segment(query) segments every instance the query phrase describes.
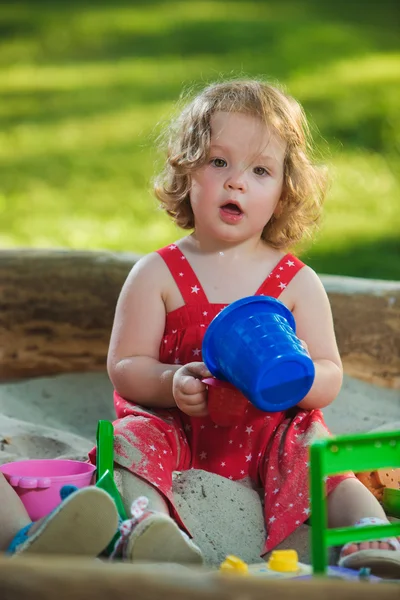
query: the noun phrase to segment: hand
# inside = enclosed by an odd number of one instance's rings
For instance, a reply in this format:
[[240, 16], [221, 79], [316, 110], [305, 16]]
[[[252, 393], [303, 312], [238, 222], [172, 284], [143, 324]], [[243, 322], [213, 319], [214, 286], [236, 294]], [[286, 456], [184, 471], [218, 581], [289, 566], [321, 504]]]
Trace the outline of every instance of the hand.
[[181, 411], [190, 416], [197, 417], [202, 417], [208, 415], [207, 402], [207, 386], [200, 380], [212, 376], [203, 362], [193, 362], [183, 366], [175, 372], [173, 379], [173, 395], [177, 406]]

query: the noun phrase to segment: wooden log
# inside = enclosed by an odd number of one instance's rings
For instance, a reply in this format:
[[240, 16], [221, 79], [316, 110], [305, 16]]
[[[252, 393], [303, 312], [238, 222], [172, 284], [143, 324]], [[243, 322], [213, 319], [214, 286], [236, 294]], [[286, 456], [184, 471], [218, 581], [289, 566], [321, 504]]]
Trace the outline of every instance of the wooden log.
[[393, 388], [400, 389], [400, 282], [382, 281], [325, 275], [321, 277], [332, 307], [336, 336], [345, 372], [350, 375], [371, 383]]
[[[32, 250], [2, 250], [0, 254], [0, 381], [65, 373], [104, 370], [109, 339], [117, 297], [129, 270], [138, 259], [138, 255], [107, 252], [81, 252], [57, 250], [44, 251]], [[346, 372], [362, 379], [391, 387], [400, 388], [400, 283], [331, 276], [321, 276], [331, 302], [339, 347]]]
[[285, 600], [335, 600], [338, 596], [342, 600], [358, 600], [362, 595], [365, 600], [399, 600], [399, 585], [395, 583], [379, 583], [372, 585], [364, 582], [344, 581], [322, 578], [304, 581], [267, 579], [246, 576], [210, 574], [203, 570], [194, 570], [172, 565], [106, 564], [83, 558], [57, 558], [45, 556], [30, 557], [22, 555], [14, 559], [0, 556], [0, 599], [5, 600], [105, 600], [127, 600], [131, 598], [139, 600], [263, 600], [267, 598]]
[[41, 251], [31, 250], [0, 251], [0, 380], [14, 379], [63, 373], [104, 370], [106, 366], [106, 355], [116, 302], [123, 283], [137, 256], [99, 252]]

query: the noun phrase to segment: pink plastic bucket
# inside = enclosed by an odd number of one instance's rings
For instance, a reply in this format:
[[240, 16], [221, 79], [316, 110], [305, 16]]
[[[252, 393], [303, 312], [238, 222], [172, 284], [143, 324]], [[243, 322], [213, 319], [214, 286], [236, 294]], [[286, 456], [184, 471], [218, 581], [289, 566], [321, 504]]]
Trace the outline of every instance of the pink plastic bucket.
[[96, 467], [92, 464], [71, 460], [45, 459], [41, 460], [31, 460], [11, 462], [0, 465], [0, 470], [21, 499], [30, 517], [34, 521], [47, 515], [60, 504], [60, 489], [65, 485], [73, 485], [80, 488], [90, 485]]

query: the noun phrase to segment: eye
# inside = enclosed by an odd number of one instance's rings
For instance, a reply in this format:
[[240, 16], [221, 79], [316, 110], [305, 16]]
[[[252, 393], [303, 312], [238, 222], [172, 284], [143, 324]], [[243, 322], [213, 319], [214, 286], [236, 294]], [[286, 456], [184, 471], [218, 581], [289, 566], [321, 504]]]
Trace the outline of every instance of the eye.
[[227, 166], [227, 162], [224, 159], [220, 158], [215, 158], [211, 160], [211, 164], [214, 166], [218, 168], [221, 168]]
[[261, 176], [265, 176], [269, 174], [267, 170], [264, 167], [258, 166], [253, 169], [253, 170], [255, 174]]

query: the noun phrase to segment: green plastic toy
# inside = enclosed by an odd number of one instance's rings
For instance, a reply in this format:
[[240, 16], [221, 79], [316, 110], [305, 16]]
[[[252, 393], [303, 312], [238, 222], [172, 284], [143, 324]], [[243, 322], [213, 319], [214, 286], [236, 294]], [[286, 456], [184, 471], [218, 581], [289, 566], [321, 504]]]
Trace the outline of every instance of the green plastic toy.
[[361, 528], [354, 527], [327, 529], [327, 512], [325, 492], [325, 476], [341, 473], [352, 470], [356, 472], [381, 468], [393, 468], [400, 467], [400, 431], [361, 434], [346, 435], [317, 440], [310, 446], [310, 468], [311, 512], [312, 517], [311, 536], [312, 562], [314, 574], [321, 575], [326, 574], [328, 559], [328, 547], [344, 544], [351, 541], [358, 542], [378, 539], [400, 535], [400, 523], [366, 526]]
[[400, 489], [398, 490], [390, 488], [385, 488], [383, 494], [383, 505], [386, 512], [391, 515], [397, 518], [400, 518]]
[[113, 426], [111, 422], [104, 420], [99, 420], [97, 430], [97, 459], [96, 463], [97, 469], [96, 477], [97, 479], [96, 486], [103, 489], [111, 495], [116, 505], [119, 515], [122, 520], [126, 520], [127, 516], [120, 494], [114, 481], [114, 447], [113, 449], [114, 433]]

